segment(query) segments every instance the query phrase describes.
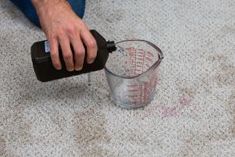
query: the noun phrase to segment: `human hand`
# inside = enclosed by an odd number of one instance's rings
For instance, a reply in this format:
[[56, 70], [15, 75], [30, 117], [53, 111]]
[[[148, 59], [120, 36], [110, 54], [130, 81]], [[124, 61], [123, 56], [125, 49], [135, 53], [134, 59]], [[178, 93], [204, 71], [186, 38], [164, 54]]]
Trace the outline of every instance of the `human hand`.
[[[87, 56], [86, 61], [89, 65], [95, 60], [97, 53], [97, 47], [96, 42], [85, 23], [74, 13], [69, 3], [65, 0], [32, 0], [33, 3], [37, 11], [42, 29], [44, 32], [49, 42], [50, 46], [50, 52], [52, 60], [53, 66], [58, 70], [62, 69], [61, 62], [59, 56], [59, 45], [62, 49], [62, 53], [65, 63], [67, 71], [74, 71], [74, 70], [78, 71], [82, 69], [85, 59], [85, 51], [84, 44], [87, 50]], [[74, 53], [71, 51], [74, 50]]]

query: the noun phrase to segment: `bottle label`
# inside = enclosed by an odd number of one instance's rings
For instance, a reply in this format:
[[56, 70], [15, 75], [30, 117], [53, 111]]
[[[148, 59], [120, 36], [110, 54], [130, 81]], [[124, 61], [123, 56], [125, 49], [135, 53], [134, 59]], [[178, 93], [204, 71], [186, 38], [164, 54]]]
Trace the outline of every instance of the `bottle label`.
[[50, 51], [49, 41], [48, 43], [47, 39], [44, 43], [45, 53], [49, 53]]

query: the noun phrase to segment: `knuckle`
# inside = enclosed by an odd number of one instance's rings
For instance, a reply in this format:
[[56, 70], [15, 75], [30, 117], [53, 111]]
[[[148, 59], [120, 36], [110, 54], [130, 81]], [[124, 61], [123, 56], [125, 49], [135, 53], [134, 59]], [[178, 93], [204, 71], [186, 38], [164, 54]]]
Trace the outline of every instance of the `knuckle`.
[[57, 38], [55, 37], [57, 37], [55, 32], [54, 32], [52, 33], [51, 33], [47, 35], [48, 39], [53, 40]]
[[90, 40], [87, 44], [89, 45], [87, 45], [89, 48], [96, 49], [97, 45], [96, 46], [96, 41], [94, 40]]
[[56, 57], [54, 53], [51, 53], [50, 55], [52, 60], [55, 60], [55, 56]]
[[68, 60], [72, 59], [72, 55], [69, 53], [65, 53], [64, 55], [64, 59], [67, 60]]
[[65, 29], [61, 27], [59, 27], [58, 29], [57, 27], [55, 34], [54, 32], [55, 37], [60, 37], [65, 35]]
[[57, 54], [55, 51], [51, 50], [50, 54], [52, 58], [54, 58], [58, 55]]
[[74, 34], [76, 30], [77, 29], [73, 26], [70, 26], [66, 28], [67, 33], [71, 34], [69, 35], [74, 35]]
[[84, 22], [80, 21], [77, 23], [78, 29], [79, 27], [81, 31], [83, 28], [86, 28], [86, 26]]
[[52, 50], [50, 54], [52, 59], [55, 59], [57, 56], [57, 54], [53, 51]]
[[90, 56], [88, 57], [90, 60], [94, 60], [96, 57], [96, 53], [92, 53], [88, 55]]
[[85, 50], [81, 48], [80, 49], [75, 52], [75, 53], [77, 56], [81, 56], [85, 55]]

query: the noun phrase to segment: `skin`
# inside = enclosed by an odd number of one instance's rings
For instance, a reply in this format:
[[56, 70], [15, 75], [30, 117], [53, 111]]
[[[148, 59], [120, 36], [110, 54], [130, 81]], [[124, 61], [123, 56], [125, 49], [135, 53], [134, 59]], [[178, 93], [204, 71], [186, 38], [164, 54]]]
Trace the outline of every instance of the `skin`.
[[[97, 53], [97, 47], [96, 42], [85, 23], [74, 13], [69, 3], [65, 0], [32, 0], [34, 6], [35, 6], [40, 22], [42, 28], [49, 42], [51, 50], [51, 56], [53, 65], [57, 70], [61, 70], [61, 62], [59, 58], [59, 53], [58, 49], [60, 44], [67, 71], [72, 71], [76, 70], [77, 72], [83, 68], [83, 63], [86, 62], [89, 64], [93, 63], [96, 57]], [[84, 45], [87, 49], [87, 57], [85, 60], [85, 50]], [[72, 53], [72, 48], [74, 49], [74, 53]]]

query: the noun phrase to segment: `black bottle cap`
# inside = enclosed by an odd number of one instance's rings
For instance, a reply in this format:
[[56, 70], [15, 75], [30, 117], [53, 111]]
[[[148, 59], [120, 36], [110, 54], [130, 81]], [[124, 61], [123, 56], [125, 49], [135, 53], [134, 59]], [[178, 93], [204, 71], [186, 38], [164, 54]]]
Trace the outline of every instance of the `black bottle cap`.
[[107, 49], [109, 53], [110, 51], [110, 53], [114, 51], [116, 51], [116, 49], [117, 49], [114, 41], [107, 41]]

